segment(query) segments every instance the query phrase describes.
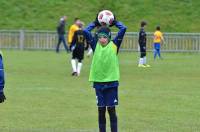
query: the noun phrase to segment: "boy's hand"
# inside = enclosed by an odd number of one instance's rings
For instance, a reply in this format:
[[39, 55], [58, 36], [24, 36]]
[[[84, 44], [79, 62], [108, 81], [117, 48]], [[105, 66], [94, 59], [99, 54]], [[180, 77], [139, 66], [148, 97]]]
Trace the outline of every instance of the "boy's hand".
[[75, 45], [70, 45], [70, 51], [73, 51], [75, 49]]
[[97, 14], [94, 22], [95, 24], [95, 26], [101, 26], [101, 25], [98, 20], [98, 12]]
[[75, 46], [70, 45], [69, 48], [70, 51], [73, 51], [73, 47]]
[[6, 98], [3, 92], [0, 92], [0, 103], [1, 103], [5, 102], [3, 101], [6, 100]]
[[117, 21], [115, 16], [114, 14], [114, 19], [112, 23], [109, 27], [111, 27], [115, 25]]

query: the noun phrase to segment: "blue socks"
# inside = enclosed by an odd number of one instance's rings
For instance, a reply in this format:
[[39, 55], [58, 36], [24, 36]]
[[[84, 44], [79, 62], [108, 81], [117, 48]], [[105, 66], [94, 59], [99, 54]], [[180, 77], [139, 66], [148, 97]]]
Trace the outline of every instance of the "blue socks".
[[[98, 107], [98, 118], [99, 128], [99, 132], [106, 132], [106, 117], [105, 115], [106, 111], [106, 107]], [[109, 114], [110, 120], [110, 124], [111, 132], [117, 132], [118, 128], [117, 121], [117, 117], [115, 109], [115, 107], [107, 107], [108, 112]]]
[[115, 107], [108, 107], [108, 109], [107, 107], [110, 118], [110, 122], [111, 132], [117, 132], [117, 117], [115, 109]]
[[98, 120], [99, 128], [99, 132], [106, 132], [106, 119], [105, 115], [106, 111], [106, 107], [98, 107]]

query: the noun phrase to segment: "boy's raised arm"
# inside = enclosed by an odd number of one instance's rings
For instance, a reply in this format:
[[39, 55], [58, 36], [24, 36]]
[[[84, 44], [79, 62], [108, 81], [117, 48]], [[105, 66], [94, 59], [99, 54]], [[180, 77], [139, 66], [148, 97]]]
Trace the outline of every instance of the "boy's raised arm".
[[118, 21], [117, 22], [116, 20], [115, 25], [119, 30], [116, 36], [113, 40], [113, 41], [116, 45], [118, 48], [119, 49], [121, 44], [127, 28], [125, 25], [124, 26], [122, 22]]
[[89, 43], [93, 51], [95, 50], [96, 45], [94, 41], [94, 39], [92, 35], [91, 31], [96, 27], [95, 22], [91, 22], [84, 30], [85, 35], [86, 37], [87, 43]]

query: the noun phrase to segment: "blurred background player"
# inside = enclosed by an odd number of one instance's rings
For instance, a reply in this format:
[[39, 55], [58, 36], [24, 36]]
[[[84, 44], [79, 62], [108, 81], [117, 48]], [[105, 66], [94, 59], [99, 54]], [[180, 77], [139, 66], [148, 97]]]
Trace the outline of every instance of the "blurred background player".
[[158, 26], [157, 25], [156, 30], [154, 34], [154, 59], [155, 61], [157, 54], [161, 60], [162, 59], [160, 51], [161, 47], [161, 43], [164, 43], [164, 40], [162, 32], [160, 30], [160, 26]]
[[4, 79], [4, 72], [3, 59], [1, 51], [0, 54], [0, 103], [3, 103], [6, 98], [4, 94], [4, 86], [5, 82]]
[[79, 30], [79, 26], [81, 22], [79, 18], [75, 18], [74, 20], [74, 24], [70, 26], [68, 34], [68, 41], [69, 47], [71, 45], [74, 34], [75, 31]]
[[[72, 61], [71, 59], [72, 68], [73, 72], [72, 73], [73, 76], [79, 76], [81, 71], [82, 65], [82, 61], [84, 58], [84, 54], [86, 39], [85, 35], [83, 31], [83, 28], [84, 24], [82, 21], [79, 25], [79, 29], [74, 33], [72, 42], [70, 46], [70, 50], [71, 49], [73, 50], [72, 55]], [[76, 63], [76, 58], [78, 62], [78, 64], [76, 64]]]
[[102, 132], [106, 132], [106, 118], [105, 114], [107, 108], [108, 114], [109, 112], [110, 122], [111, 132], [117, 132], [117, 116], [115, 108], [115, 105], [118, 105], [118, 97], [119, 73], [119, 66], [118, 59], [117, 55], [125, 33], [126, 32], [126, 28], [122, 23], [115, 20], [112, 22], [112, 26], [115, 25], [119, 30], [119, 31], [113, 40], [111, 40], [111, 32], [109, 28], [105, 26], [101, 26], [98, 31], [97, 36], [98, 36], [98, 40], [96, 41], [94, 37], [92, 37], [91, 30], [93, 30], [96, 26], [100, 26], [100, 25], [97, 18], [96, 21], [92, 22], [88, 26], [84, 31], [87, 35], [86, 35], [90, 45], [93, 51], [93, 58], [90, 70], [89, 82], [93, 82], [93, 88], [95, 89], [98, 109], [98, 115], [99, 131]]
[[68, 16], [64, 16], [61, 18], [60, 19], [59, 23], [57, 27], [58, 41], [56, 48], [56, 52], [58, 53], [59, 51], [60, 43], [63, 42], [64, 47], [67, 52], [69, 52], [69, 51], [65, 38], [65, 28], [67, 17]]
[[140, 53], [140, 57], [138, 67], [150, 67], [150, 65], [146, 64], [146, 35], [145, 28], [147, 24], [145, 21], [142, 21], [140, 25], [141, 26], [139, 34], [139, 38], [138, 42], [139, 42]]

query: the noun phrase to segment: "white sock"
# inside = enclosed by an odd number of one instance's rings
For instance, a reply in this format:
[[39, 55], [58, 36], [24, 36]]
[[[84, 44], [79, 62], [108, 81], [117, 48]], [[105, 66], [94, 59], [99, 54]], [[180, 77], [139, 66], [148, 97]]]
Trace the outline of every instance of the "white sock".
[[82, 67], [82, 63], [78, 63], [77, 70], [77, 74], [80, 75], [81, 67]]
[[87, 56], [90, 56], [92, 53], [93, 52], [91, 48], [90, 48], [87, 54]]
[[76, 60], [74, 59], [71, 60], [72, 68], [73, 72], [77, 72], [76, 65]]
[[140, 58], [139, 61], [139, 65], [142, 65], [143, 63], [143, 58]]
[[147, 56], [143, 57], [143, 64], [146, 64], [146, 57]]

